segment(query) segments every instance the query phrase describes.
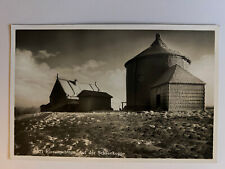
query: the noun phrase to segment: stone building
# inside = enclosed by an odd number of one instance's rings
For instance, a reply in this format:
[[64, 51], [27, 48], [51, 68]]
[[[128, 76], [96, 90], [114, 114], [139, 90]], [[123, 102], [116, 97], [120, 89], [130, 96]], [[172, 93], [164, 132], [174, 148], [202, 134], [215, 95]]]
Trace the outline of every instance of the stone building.
[[195, 110], [204, 109], [205, 104], [205, 83], [196, 77], [186, 70], [189, 64], [191, 64], [191, 60], [185, 56], [174, 50], [168, 48], [166, 44], [162, 41], [159, 34], [156, 34], [156, 38], [149, 48], [148, 48], [136, 56], [125, 63], [126, 71], [126, 92], [127, 104], [126, 109], [131, 110], [142, 110], [159, 109], [163, 110], [176, 111]]

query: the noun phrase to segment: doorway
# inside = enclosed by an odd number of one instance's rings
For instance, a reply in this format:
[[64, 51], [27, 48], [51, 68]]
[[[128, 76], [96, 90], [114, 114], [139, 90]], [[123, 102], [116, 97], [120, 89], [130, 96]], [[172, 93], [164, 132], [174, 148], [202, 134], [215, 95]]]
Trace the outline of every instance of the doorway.
[[159, 94], [157, 94], [156, 97], [156, 107], [160, 107], [161, 103], [161, 99]]

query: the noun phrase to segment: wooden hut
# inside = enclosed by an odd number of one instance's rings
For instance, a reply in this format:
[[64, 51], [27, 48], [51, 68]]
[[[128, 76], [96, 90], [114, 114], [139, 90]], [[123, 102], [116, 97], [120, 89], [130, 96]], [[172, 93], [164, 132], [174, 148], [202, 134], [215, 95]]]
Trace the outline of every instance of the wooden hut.
[[[42, 112], [49, 111], [69, 112], [73, 112], [80, 111], [104, 109], [110, 107], [111, 109], [111, 96], [108, 94], [104, 92], [100, 92], [96, 84], [94, 85], [84, 83], [80, 83], [76, 80], [73, 81], [61, 78], [60, 79], [57, 75], [56, 81], [50, 95], [50, 101], [49, 103], [45, 105], [41, 105], [40, 108]], [[106, 105], [105, 97], [107, 101], [108, 101]]]
[[104, 110], [109, 111], [107, 110], [112, 110], [111, 105], [111, 100], [112, 96], [107, 93], [104, 92], [94, 91], [83, 90], [82, 92], [78, 94], [79, 100], [79, 111], [95, 111]]

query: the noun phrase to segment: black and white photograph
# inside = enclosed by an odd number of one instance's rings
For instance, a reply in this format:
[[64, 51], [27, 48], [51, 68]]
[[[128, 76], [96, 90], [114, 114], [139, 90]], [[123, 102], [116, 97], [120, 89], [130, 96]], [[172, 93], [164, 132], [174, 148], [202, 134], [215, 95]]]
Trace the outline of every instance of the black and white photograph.
[[13, 156], [22, 157], [59, 157], [110, 158], [161, 159], [214, 159], [215, 150], [216, 100], [216, 74], [217, 70], [216, 57], [217, 50], [216, 43], [216, 27], [198, 26], [165, 26], [125, 26], [116, 25], [84, 26], [52, 26], [42, 25], [36, 26], [22, 25], [14, 26], [12, 30], [11, 81], [10, 100], [11, 133], [10, 148]]

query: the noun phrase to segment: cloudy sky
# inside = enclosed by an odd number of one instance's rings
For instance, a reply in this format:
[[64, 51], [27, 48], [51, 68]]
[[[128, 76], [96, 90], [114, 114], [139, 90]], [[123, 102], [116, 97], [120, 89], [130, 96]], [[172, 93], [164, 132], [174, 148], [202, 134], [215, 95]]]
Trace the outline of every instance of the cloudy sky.
[[114, 109], [118, 109], [122, 101], [126, 101], [126, 85], [125, 81], [126, 77], [126, 73], [124, 65], [125, 62], [144, 50], [149, 47], [154, 40], [156, 33], [160, 33], [162, 40], [166, 43], [168, 47], [177, 51], [190, 58], [192, 62], [188, 69], [192, 73], [207, 83], [206, 88], [206, 105], [210, 106], [213, 105], [214, 75], [214, 32], [206, 31], [147, 31], [127, 30], [129, 31], [113, 30], [102, 31], [96, 30], [16, 30], [16, 106], [21, 106], [25, 107], [38, 106], [49, 102], [49, 96], [55, 81], [57, 72], [60, 77], [71, 79], [78, 79], [78, 81], [86, 83], [93, 83], [96, 81], [101, 91], [107, 92], [113, 96], [112, 105]]

